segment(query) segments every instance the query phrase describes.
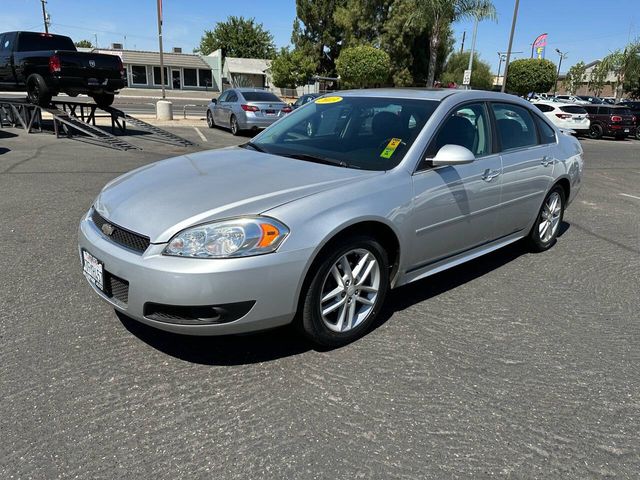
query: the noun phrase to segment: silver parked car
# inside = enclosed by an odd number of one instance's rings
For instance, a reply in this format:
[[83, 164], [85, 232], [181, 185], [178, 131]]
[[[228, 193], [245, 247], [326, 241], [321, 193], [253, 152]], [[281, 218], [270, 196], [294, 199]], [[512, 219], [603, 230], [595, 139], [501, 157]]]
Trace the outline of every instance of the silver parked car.
[[243, 130], [255, 130], [265, 128], [292, 111], [292, 107], [283, 101], [271, 92], [257, 89], [243, 88], [235, 88], [224, 91], [217, 100], [213, 98], [207, 109], [207, 123], [210, 128], [217, 126], [229, 128], [234, 135], [238, 135]]
[[547, 250], [556, 241], [565, 209], [579, 191], [583, 169], [582, 148], [576, 139], [562, 133], [530, 103], [511, 95], [467, 90], [405, 90], [384, 89], [346, 92], [313, 100], [241, 146], [185, 155], [144, 166], [107, 183], [79, 225], [79, 250], [85, 275], [96, 293], [120, 311], [141, 322], [167, 331], [200, 335], [227, 334], [270, 328], [293, 322], [310, 340], [325, 346], [340, 346], [363, 334], [373, 323], [389, 290], [426, 277], [522, 239], [535, 251]]

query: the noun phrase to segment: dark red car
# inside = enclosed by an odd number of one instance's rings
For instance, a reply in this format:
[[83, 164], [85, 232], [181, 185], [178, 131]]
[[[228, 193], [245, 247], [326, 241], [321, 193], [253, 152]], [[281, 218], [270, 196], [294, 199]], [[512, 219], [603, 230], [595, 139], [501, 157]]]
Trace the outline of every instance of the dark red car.
[[588, 111], [590, 122], [590, 127], [589, 134], [590, 138], [597, 139], [603, 136], [611, 136], [619, 139], [634, 134], [636, 130], [636, 122], [637, 120], [628, 107], [613, 105], [583, 105], [583, 108]]
[[640, 140], [640, 100], [634, 101], [624, 101], [619, 103], [619, 105], [630, 109], [632, 114], [636, 117], [636, 138]]

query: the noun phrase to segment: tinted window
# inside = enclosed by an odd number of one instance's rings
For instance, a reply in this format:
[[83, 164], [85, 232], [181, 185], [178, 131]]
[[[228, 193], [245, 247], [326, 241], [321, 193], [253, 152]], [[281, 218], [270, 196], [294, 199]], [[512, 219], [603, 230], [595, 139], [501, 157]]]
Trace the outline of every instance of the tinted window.
[[597, 114], [598, 110], [598, 107], [592, 106], [584, 106], [586, 107], [582, 107], [590, 114]]
[[212, 82], [212, 74], [211, 70], [207, 70], [199, 69], [198, 71], [198, 75], [200, 87], [211, 87], [213, 83]]
[[184, 68], [183, 71], [184, 85], [187, 86], [197, 86], [197, 70], [195, 69]]
[[225, 91], [219, 96], [218, 101], [218, 102], [222, 102], [226, 101], [228, 96], [229, 96], [230, 91]]
[[610, 112], [610, 107], [599, 107], [597, 110], [597, 114], [606, 115], [608, 115]]
[[427, 152], [427, 157], [432, 157], [436, 155], [439, 149], [448, 144], [460, 145], [472, 151], [476, 157], [481, 157], [490, 153], [490, 138], [487, 113], [482, 103], [465, 105], [455, 110], [444, 122], [438, 132], [437, 136], [430, 146]]
[[238, 97], [236, 93], [233, 91], [231, 91], [228, 96], [226, 100], [228, 102], [236, 102], [238, 101]]
[[615, 108], [617, 109], [612, 109], [612, 115], [632, 115], [632, 113], [630, 109], [626, 108]]
[[257, 91], [259, 92], [242, 92], [242, 96], [249, 102], [281, 102], [281, 101], [277, 96], [272, 93], [268, 92], [263, 92]]
[[19, 51], [55, 50], [68, 50], [75, 51], [76, 49], [74, 43], [69, 37], [63, 36], [53, 35], [42, 33], [36, 33], [24, 32], [19, 35], [18, 47]]
[[588, 112], [583, 107], [572, 105], [568, 105], [570, 106], [564, 106], [560, 107], [560, 110], [567, 113], [576, 114], [585, 114]]
[[[154, 84], [159, 85], [161, 85], [161, 71], [160, 67], [153, 67], [153, 70]], [[169, 68], [165, 67], [164, 82], [165, 85], [168, 85], [169, 74], [168, 73], [168, 69]]]
[[515, 105], [494, 103], [492, 106], [496, 121], [498, 136], [501, 142], [502, 150], [507, 150], [532, 146], [538, 143], [535, 127], [530, 113], [525, 108]]
[[316, 161], [341, 164], [347, 167], [380, 171], [392, 169], [399, 164], [438, 105], [438, 102], [425, 100], [350, 96], [334, 97], [327, 103], [310, 102], [303, 108], [296, 110], [253, 139], [253, 143], [268, 153], [290, 157], [303, 156], [298, 161], [314, 157]]
[[146, 67], [139, 65], [131, 65], [132, 83], [135, 84], [147, 84], [147, 80]]
[[543, 104], [535, 104], [535, 105], [540, 111], [545, 112], [549, 112], [554, 110], [554, 107], [549, 105]]
[[555, 143], [556, 141], [555, 131], [542, 119], [535, 115], [534, 114], [534, 118], [540, 134], [540, 139], [543, 144]]

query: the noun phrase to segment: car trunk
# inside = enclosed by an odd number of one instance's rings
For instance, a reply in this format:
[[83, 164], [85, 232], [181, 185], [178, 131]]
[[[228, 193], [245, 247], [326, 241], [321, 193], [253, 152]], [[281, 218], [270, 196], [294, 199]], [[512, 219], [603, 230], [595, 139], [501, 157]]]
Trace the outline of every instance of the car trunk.
[[60, 60], [61, 70], [60, 74], [67, 77], [77, 77], [86, 79], [89, 86], [98, 86], [108, 79], [121, 79], [121, 63], [120, 58], [114, 55], [91, 53], [67, 51], [57, 51], [56, 54]]
[[258, 111], [254, 112], [256, 116], [266, 117], [266, 118], [283, 116], [287, 113], [282, 111], [282, 109], [289, 106], [283, 102], [252, 101], [247, 103], [248, 105], [257, 107]]

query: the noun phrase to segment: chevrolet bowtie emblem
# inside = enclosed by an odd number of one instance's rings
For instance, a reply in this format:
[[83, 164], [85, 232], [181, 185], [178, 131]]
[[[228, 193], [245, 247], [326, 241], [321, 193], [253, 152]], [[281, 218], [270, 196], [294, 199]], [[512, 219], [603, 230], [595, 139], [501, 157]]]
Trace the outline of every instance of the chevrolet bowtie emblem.
[[114, 228], [111, 224], [107, 223], [106, 223], [102, 225], [101, 229], [104, 234], [108, 236], [111, 236], [114, 232]]

